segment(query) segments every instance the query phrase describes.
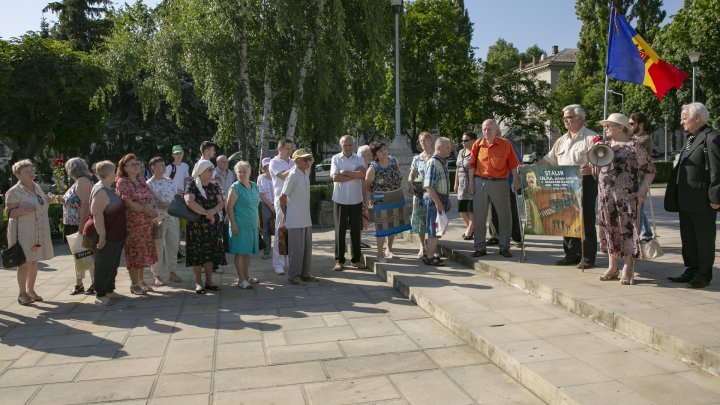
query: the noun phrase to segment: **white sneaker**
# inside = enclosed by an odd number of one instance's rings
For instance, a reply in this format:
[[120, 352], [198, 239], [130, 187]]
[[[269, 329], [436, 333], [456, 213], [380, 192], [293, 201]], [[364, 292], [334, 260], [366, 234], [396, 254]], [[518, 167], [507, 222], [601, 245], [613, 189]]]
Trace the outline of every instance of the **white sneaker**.
[[253, 287], [253, 285], [247, 280], [243, 280], [243, 281], [238, 283], [238, 288], [243, 289], [252, 289]]
[[113, 304], [113, 303], [108, 297], [104, 296], [102, 297], [97, 297], [95, 300], [95, 304], [103, 306], [109, 306]]
[[274, 269], [275, 274], [279, 275], [283, 275], [285, 273], [283, 269]]

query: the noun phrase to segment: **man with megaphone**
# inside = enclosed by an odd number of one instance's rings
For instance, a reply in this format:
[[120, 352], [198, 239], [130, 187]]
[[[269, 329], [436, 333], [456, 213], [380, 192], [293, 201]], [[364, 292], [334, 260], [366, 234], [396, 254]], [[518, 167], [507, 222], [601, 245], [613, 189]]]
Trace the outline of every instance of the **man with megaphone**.
[[597, 251], [597, 235], [595, 226], [596, 216], [597, 182], [593, 174], [593, 169], [588, 160], [588, 153], [593, 146], [593, 139], [598, 135], [585, 126], [586, 111], [577, 103], [563, 108], [563, 122], [567, 132], [556, 141], [551, 149], [537, 164], [543, 165], [566, 166], [579, 166], [583, 175], [582, 192], [583, 223], [585, 239], [583, 244], [581, 238], [569, 237], [563, 237], [563, 248], [566, 256], [557, 261], [555, 265], [578, 265], [578, 268], [594, 268]]

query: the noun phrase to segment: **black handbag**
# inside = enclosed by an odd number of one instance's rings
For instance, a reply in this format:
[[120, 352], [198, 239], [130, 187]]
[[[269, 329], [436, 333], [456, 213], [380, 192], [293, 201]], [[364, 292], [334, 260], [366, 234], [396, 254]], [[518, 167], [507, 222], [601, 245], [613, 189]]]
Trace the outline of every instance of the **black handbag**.
[[424, 182], [419, 182], [413, 181], [412, 183], [414, 195], [419, 198], [422, 198], [424, 192], [423, 183]]
[[676, 169], [672, 171], [672, 175], [667, 184], [664, 199], [664, 209], [668, 212], [679, 212], [679, 207], [677, 185], [675, 181], [677, 178], [677, 170], [680, 169], [676, 167]]
[[259, 241], [259, 250], [265, 250], [267, 246], [266, 242], [263, 237], [261, 232], [260, 230], [258, 235]]
[[198, 221], [201, 217], [201, 215], [191, 210], [187, 205], [184, 199], [184, 195], [178, 194], [174, 196], [174, 197], [168, 208], [168, 214], [175, 217], [179, 218], [184, 219], [190, 222], [194, 222]]
[[2, 251], [1, 256], [2, 256], [3, 266], [7, 269], [15, 268], [20, 266], [26, 263], [26, 257], [22, 248], [19, 242], [19, 230], [16, 225], [16, 241], [14, 245]]

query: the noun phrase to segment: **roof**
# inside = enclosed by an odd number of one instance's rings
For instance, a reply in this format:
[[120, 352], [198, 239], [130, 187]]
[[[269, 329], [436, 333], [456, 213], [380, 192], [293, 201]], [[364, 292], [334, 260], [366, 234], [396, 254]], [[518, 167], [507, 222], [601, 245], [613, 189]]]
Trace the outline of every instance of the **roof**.
[[539, 70], [545, 67], [549, 67], [552, 65], [574, 65], [576, 61], [576, 54], [579, 50], [575, 48], [566, 48], [554, 55], [547, 56], [541, 61], [539, 61], [534, 64], [532, 62], [524, 65], [522, 69], [515, 69], [524, 72]]

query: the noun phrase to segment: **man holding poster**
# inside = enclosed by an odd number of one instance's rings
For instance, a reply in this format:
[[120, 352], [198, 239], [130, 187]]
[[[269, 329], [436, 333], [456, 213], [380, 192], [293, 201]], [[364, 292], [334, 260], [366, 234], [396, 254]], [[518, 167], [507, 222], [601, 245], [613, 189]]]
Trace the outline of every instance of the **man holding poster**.
[[[582, 176], [582, 204], [584, 233], [585, 239], [583, 244], [581, 238], [565, 236], [563, 242], [565, 257], [557, 261], [556, 265], [576, 265], [580, 268], [588, 269], [594, 267], [597, 251], [596, 214], [595, 209], [598, 190], [596, 180], [592, 173], [592, 168], [588, 162], [588, 151], [593, 147], [593, 139], [597, 134], [584, 126], [586, 111], [578, 103], [563, 108], [563, 123], [568, 131], [558, 139], [545, 157], [538, 162], [539, 165], [566, 166], [579, 166]], [[583, 263], [579, 263], [583, 257]]]

